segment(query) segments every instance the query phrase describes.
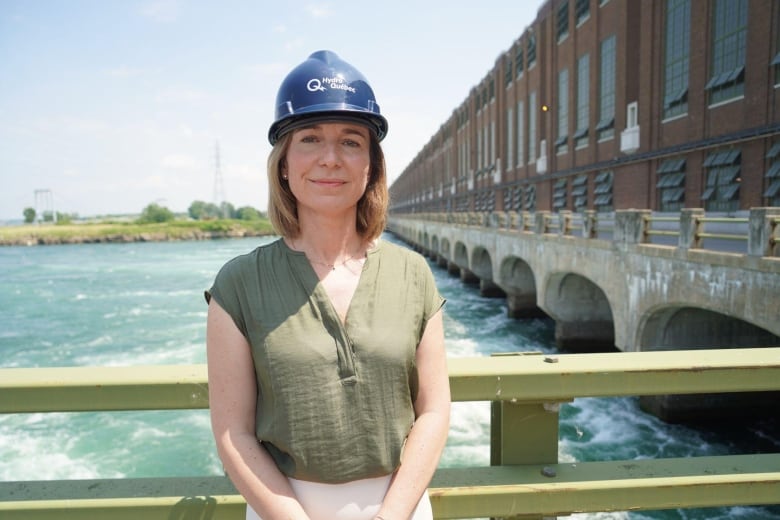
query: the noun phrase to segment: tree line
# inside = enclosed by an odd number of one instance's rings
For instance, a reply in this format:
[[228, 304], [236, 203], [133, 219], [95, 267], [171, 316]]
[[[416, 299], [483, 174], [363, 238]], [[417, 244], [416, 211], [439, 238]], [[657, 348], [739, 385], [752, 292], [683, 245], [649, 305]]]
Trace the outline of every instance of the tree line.
[[[218, 204], [197, 200], [191, 203], [188, 209], [187, 216], [194, 220], [215, 220], [219, 219], [250, 220], [258, 220], [266, 217], [265, 213], [250, 206], [244, 206], [237, 208], [229, 202]], [[179, 217], [168, 208], [157, 203], [149, 203], [141, 212], [140, 216], [136, 219], [136, 223], [142, 224], [149, 223], [162, 223], [172, 221]], [[33, 207], [28, 207], [23, 210], [24, 223], [30, 224], [38, 220], [44, 222], [55, 222], [59, 224], [71, 223], [74, 219], [78, 219], [78, 215], [47, 211], [39, 215]]]

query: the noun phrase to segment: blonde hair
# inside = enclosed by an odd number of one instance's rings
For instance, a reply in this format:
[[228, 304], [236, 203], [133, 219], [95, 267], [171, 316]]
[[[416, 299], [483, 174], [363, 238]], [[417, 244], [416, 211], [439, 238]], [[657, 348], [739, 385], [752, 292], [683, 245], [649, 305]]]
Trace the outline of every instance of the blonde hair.
[[[367, 241], [371, 241], [379, 237], [385, 229], [389, 199], [384, 153], [374, 132], [370, 132], [370, 163], [369, 178], [365, 192], [357, 204], [356, 227], [358, 234]], [[277, 141], [269, 155], [267, 165], [269, 188], [268, 214], [272, 225], [277, 233], [286, 238], [296, 238], [300, 233], [297, 210], [297, 201], [291, 190], [287, 181], [282, 178], [285, 160], [293, 132], [288, 132]]]

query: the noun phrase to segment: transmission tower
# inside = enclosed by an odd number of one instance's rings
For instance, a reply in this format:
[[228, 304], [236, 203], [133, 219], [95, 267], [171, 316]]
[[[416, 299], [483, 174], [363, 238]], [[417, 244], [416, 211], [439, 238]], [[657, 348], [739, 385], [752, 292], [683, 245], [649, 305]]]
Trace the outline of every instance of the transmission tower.
[[52, 222], [57, 223], [57, 216], [54, 208], [53, 195], [51, 189], [34, 189], [36, 219], [39, 223], [43, 221], [47, 213], [51, 214]]
[[217, 141], [215, 145], [215, 171], [213, 193], [213, 202], [220, 210], [223, 214], [223, 217], [226, 217], [227, 208], [222, 206], [225, 201], [224, 185], [220, 162], [220, 151], [219, 142]]

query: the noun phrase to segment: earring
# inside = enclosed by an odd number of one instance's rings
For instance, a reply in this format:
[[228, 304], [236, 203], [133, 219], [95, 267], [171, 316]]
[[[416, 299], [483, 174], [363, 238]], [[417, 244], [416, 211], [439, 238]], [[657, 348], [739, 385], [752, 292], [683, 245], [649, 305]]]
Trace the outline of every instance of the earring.
[[282, 179], [287, 180], [288, 180], [288, 176], [287, 174], [283, 174], [282, 177]]

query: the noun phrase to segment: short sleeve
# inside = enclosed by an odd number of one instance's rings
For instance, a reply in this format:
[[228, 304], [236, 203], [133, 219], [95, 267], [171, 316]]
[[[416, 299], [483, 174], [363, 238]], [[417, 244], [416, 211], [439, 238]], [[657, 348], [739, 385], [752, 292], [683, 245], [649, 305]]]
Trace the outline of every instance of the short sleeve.
[[245, 337], [249, 336], [245, 319], [242, 310], [242, 296], [244, 296], [246, 284], [243, 283], [242, 266], [246, 261], [246, 257], [237, 257], [224, 265], [217, 274], [211, 288], [205, 292], [205, 297], [207, 302], [213, 299], [230, 315], [237, 327]]
[[420, 333], [422, 333], [427, 325], [428, 320], [441, 309], [446, 302], [446, 299], [440, 293], [436, 284], [435, 278], [429, 266], [423, 257], [421, 255], [417, 256], [420, 260], [419, 264], [421, 284], [424, 292], [424, 321]]

